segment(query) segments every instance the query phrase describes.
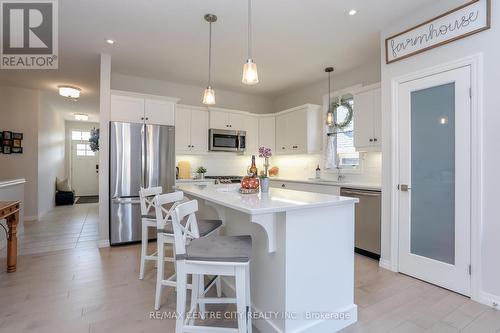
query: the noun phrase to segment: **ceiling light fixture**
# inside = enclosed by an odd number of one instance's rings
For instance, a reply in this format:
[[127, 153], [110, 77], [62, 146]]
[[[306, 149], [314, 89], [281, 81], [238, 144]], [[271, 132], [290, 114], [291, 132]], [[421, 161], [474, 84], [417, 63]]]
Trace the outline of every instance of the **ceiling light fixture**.
[[349, 15], [352, 16], [356, 15], [357, 12], [356, 9], [352, 9], [349, 11]]
[[253, 62], [252, 55], [252, 38], [251, 15], [252, 10], [251, 7], [251, 0], [248, 0], [248, 57], [246, 62], [244, 65], [243, 70], [242, 83], [249, 85], [253, 85], [258, 83], [259, 81], [258, 77], [257, 66], [255, 62]]
[[327, 126], [332, 127], [334, 123], [334, 116], [333, 111], [331, 108], [331, 74], [334, 70], [334, 68], [332, 67], [328, 67], [324, 69], [326, 70], [324, 71], [328, 73], [328, 105], [326, 118], [326, 122]]
[[64, 97], [75, 99], [78, 99], [80, 96], [81, 89], [76, 87], [68, 86], [58, 86], [59, 94], [60, 95]]
[[213, 14], [205, 14], [204, 18], [209, 24], [209, 46], [208, 69], [208, 84], [204, 92], [203, 99], [203, 104], [208, 105], [214, 105], [216, 102], [214, 89], [211, 86], [211, 58], [212, 36], [212, 23], [217, 22], [217, 16]]
[[90, 118], [89, 117], [87, 114], [83, 114], [78, 113], [74, 114], [74, 116], [75, 120], [80, 121], [86, 121]]
[[110, 44], [114, 44], [116, 42], [114, 40], [110, 39], [106, 39], [106, 43]]

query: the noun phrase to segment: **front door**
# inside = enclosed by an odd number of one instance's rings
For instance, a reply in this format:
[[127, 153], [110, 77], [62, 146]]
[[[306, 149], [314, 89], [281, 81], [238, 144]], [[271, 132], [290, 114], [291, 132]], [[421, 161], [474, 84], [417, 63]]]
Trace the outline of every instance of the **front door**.
[[72, 140], [71, 158], [71, 180], [72, 186], [77, 196], [98, 196], [98, 153], [91, 151], [89, 141]]
[[471, 68], [466, 66], [400, 84], [398, 91], [399, 147], [399, 271], [465, 295], [470, 295], [470, 125], [471, 113], [470, 94]]

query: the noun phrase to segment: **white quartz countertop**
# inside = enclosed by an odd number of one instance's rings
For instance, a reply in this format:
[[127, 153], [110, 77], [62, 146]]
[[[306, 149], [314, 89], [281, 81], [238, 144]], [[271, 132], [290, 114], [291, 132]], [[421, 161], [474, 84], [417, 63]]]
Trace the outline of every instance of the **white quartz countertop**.
[[271, 181], [277, 181], [299, 183], [308, 184], [312, 184], [330, 186], [335, 186], [347, 188], [360, 189], [376, 191], [381, 191], [381, 184], [369, 183], [343, 182], [334, 181], [334, 180], [317, 179], [313, 178], [305, 179], [287, 179], [277, 177], [279, 178], [270, 178]]
[[200, 183], [215, 182], [215, 180], [213, 179], [176, 179], [176, 183], [182, 184], [183, 183], [188, 183], [186, 184], [193, 183]]
[[276, 188], [270, 188], [269, 193], [247, 194], [241, 194], [239, 191], [240, 184], [222, 185], [207, 185], [181, 184], [176, 187], [186, 194], [246, 213], [253, 215], [258, 214], [281, 212], [319, 207], [344, 205], [357, 203], [358, 199], [325, 194]]

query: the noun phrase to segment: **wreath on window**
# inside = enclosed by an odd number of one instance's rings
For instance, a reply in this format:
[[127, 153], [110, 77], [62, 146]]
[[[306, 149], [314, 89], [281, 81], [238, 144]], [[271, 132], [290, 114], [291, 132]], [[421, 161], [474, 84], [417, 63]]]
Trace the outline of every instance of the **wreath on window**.
[[[346, 100], [341, 100], [339, 97], [339, 100], [335, 102], [331, 103], [331, 108], [333, 115], [334, 122], [333, 123], [332, 127], [333, 129], [342, 131], [343, 130], [349, 126], [352, 120], [353, 116], [353, 109], [349, 102]], [[342, 107], [346, 108], [347, 112], [347, 113], [343, 121], [339, 122], [336, 120], [337, 118], [338, 111], [340, 107]]]
[[93, 128], [90, 133], [89, 144], [90, 142], [90, 149], [94, 152], [99, 151], [99, 143], [100, 133], [99, 129]]

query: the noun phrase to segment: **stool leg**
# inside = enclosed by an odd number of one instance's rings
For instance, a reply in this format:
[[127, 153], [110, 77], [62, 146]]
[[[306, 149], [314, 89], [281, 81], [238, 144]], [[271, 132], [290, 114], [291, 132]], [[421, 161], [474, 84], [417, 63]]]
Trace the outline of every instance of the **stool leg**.
[[162, 290], [162, 284], [164, 277], [164, 241], [163, 236], [160, 232], [157, 236], [157, 248], [158, 252], [157, 259], [157, 266], [158, 264], [157, 273], [156, 291], [155, 295], [155, 310], [160, 310], [160, 305]]
[[[198, 297], [200, 298], [204, 298], [205, 296], [205, 282], [204, 275], [201, 275], [201, 274], [197, 277], [198, 279], [198, 289], [195, 289], [194, 284], [193, 287], [193, 294], [195, 290], [198, 290]], [[204, 319], [205, 319], [206, 309], [205, 303], [200, 303], [199, 305], [201, 318]], [[193, 280], [194, 282], [194, 278], [193, 276]]]
[[236, 282], [236, 295], [237, 307], [238, 329], [238, 333], [247, 333], [247, 313], [246, 308], [247, 310], [246, 291], [246, 280], [245, 267], [238, 266], [236, 269], [236, 274], [235, 278]]
[[183, 333], [184, 321], [186, 313], [185, 314], [186, 300], [187, 276], [185, 270], [182, 264], [177, 266], [177, 303], [176, 307], [177, 313], [176, 324], [176, 328], [175, 333]]
[[221, 277], [219, 276], [217, 276], [216, 281], [216, 285], [217, 297], [219, 297], [219, 299], [222, 295], [222, 290]]
[[[198, 275], [192, 274], [192, 284], [191, 297], [190, 312], [192, 316], [189, 322], [191, 324], [189, 325], [194, 325], [194, 320], [196, 312], [197, 309], [200, 286], [200, 280]], [[201, 303], [200, 306], [201, 308]]]
[[145, 258], [147, 254], [148, 238], [148, 228], [146, 224], [142, 223], [141, 247], [141, 255], [140, 270], [139, 279], [144, 279], [145, 262], [146, 260]]
[[250, 274], [250, 268], [248, 264], [245, 268], [246, 291], [247, 316], [248, 320], [247, 323], [247, 331], [248, 333], [252, 333], [252, 320], [251, 316], [248, 316], [252, 311], [251, 305], [251, 301]]

